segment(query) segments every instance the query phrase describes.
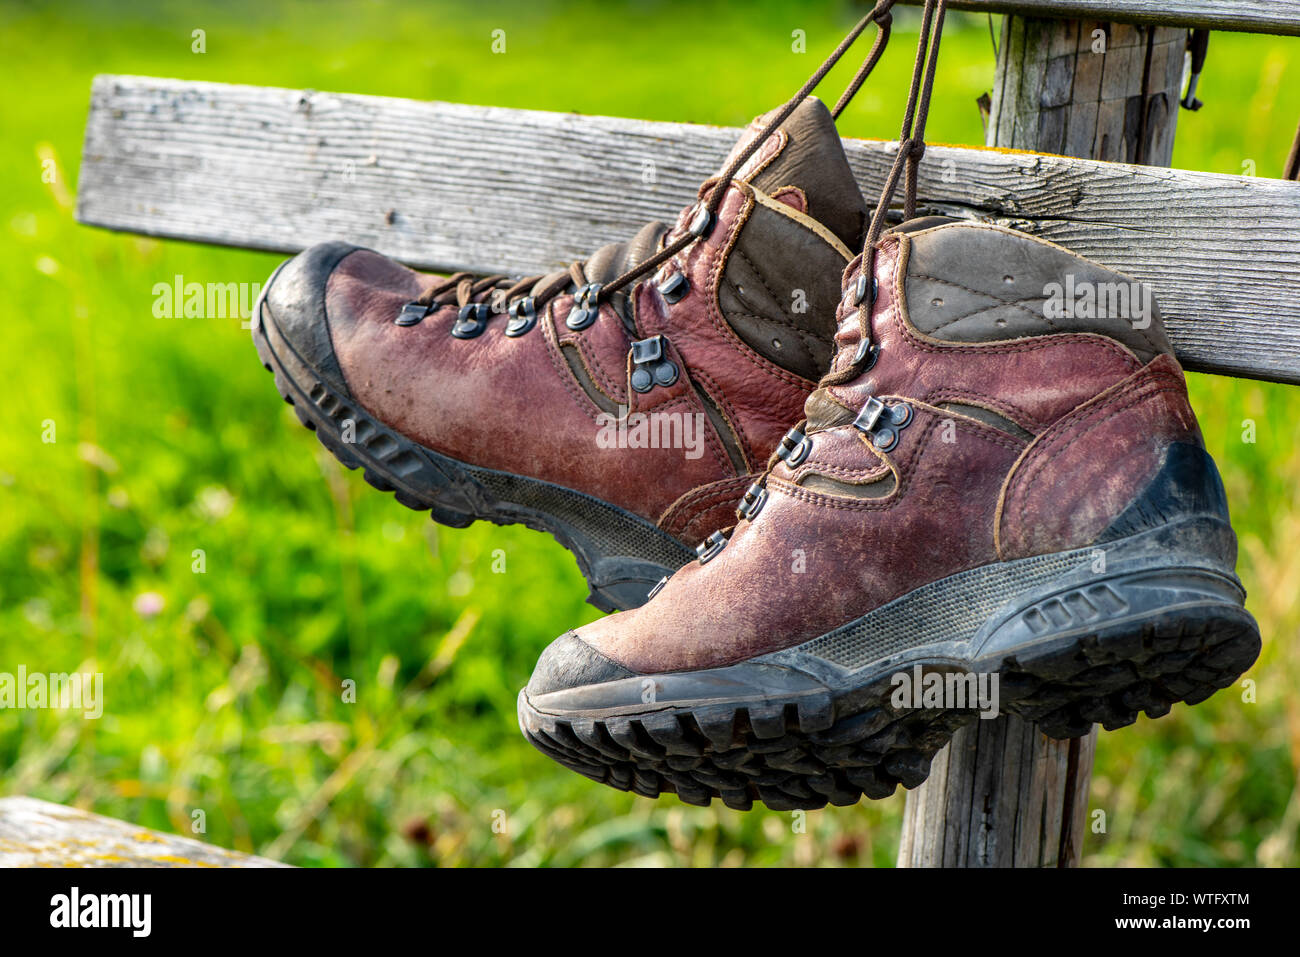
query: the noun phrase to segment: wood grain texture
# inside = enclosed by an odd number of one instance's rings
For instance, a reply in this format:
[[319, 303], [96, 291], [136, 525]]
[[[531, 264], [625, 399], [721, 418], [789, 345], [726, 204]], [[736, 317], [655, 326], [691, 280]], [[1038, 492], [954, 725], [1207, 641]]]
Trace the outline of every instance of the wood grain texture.
[[[288, 252], [328, 239], [345, 238], [419, 267], [527, 274], [546, 271], [630, 235], [647, 220], [669, 217], [693, 201], [700, 181], [714, 172], [738, 135], [735, 129], [137, 77], [101, 76], [94, 81], [79, 183], [77, 215], [80, 222], [149, 235]], [[933, 145], [921, 165], [920, 207], [1009, 225], [1057, 242], [1153, 285], [1181, 359], [1193, 369], [1300, 383], [1300, 186], [1291, 182], [1120, 165], [1043, 155]], [[846, 139], [851, 164], [868, 196], [878, 192], [896, 144]]]
[[268, 859], [226, 850], [197, 840], [145, 829], [130, 823], [27, 797], [0, 797], [0, 867], [81, 867], [98, 868], [121, 867], [282, 867], [287, 866]]
[[1016, 96], [1004, 101], [1012, 107], [989, 132], [988, 144], [1042, 153], [1063, 154], [1088, 159], [1166, 166], [1172, 161], [1174, 124], [1169, 121], [1181, 98], [1186, 31], [1167, 27], [1145, 27], [1090, 21], [1065, 21], [1007, 16], [1003, 22], [998, 74], [999, 85], [1014, 84]]
[[929, 780], [907, 796], [898, 864], [902, 867], [1066, 867], [1077, 865], [1087, 825], [1087, 796], [1097, 732], [1073, 742], [1052, 741], [1021, 719], [1010, 717], [982, 721], [963, 730], [934, 759]]
[[[1217, 30], [1300, 36], [1300, 5], [1293, 0], [949, 0], [949, 8], [984, 13], [998, 13], [1074, 19], [1096, 19], [1186, 27], [1205, 27]], [[902, 0], [903, 3], [920, 4], [924, 0]]]

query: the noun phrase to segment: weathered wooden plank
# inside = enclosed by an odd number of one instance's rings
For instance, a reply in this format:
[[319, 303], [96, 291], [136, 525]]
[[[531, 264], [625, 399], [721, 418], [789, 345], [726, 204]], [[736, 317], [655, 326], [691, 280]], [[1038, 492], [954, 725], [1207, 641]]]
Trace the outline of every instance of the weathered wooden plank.
[[[1025, 55], [1020, 61], [1018, 97], [1013, 101], [1016, 113], [1013, 125], [1013, 139], [1036, 139], [1039, 133], [1039, 118], [1042, 105], [1043, 85], [1046, 73], [1046, 63], [1042, 57]], [[1043, 32], [1044, 21], [1026, 19], [1025, 40], [1024, 46], [1026, 51], [1037, 51], [1041, 48], [1045, 38]]]
[[[1300, 5], [1293, 0], [948, 0], [951, 9], [979, 12], [1071, 19], [1096, 19], [1186, 27], [1203, 27], [1220, 30], [1300, 36]], [[920, 4], [924, 0], [901, 0], [905, 3]]]
[[269, 859], [230, 851], [192, 839], [141, 828], [126, 822], [27, 797], [0, 797], [0, 868], [23, 867], [206, 867], [235, 868], [288, 866]]
[[[94, 81], [78, 194], [79, 221], [139, 233], [279, 251], [295, 251], [317, 241], [343, 237], [419, 266], [522, 274], [545, 271], [686, 206], [739, 134], [734, 129], [138, 77], [102, 76]], [[921, 166], [919, 202], [928, 209], [1004, 223], [1050, 239], [1153, 284], [1181, 358], [1189, 368], [1300, 383], [1300, 187], [1295, 182], [1129, 166], [1039, 154], [932, 146]], [[867, 195], [877, 193], [896, 147], [883, 141], [846, 140], [850, 161]]]
[[[1019, 71], [998, 70], [995, 75], [991, 103], [990, 122], [986, 125], [987, 142], [1005, 141], [1013, 135], [1012, 127], [1017, 112], [1012, 106], [1019, 94]], [[1018, 62], [1024, 57], [1026, 18], [1008, 17], [1003, 20], [1001, 44], [999, 48], [999, 58], [1012, 62]]]

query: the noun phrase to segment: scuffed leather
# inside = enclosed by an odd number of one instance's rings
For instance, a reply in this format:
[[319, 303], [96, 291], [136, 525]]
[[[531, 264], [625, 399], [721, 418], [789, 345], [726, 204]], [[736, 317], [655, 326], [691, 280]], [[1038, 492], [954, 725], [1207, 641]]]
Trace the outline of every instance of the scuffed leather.
[[861, 500], [823, 495], [798, 486], [782, 464], [768, 479], [769, 499], [753, 522], [740, 522], [723, 552], [707, 564], [691, 563], [679, 570], [645, 607], [603, 618], [578, 630], [577, 635], [601, 654], [638, 674], [717, 667], [796, 644], [821, 634], [928, 581], [994, 560], [993, 523], [999, 487], [1023, 445], [979, 423], [964, 419], [956, 425], [958, 442], [944, 443], [937, 426], [945, 417], [921, 408], [895, 461], [901, 484], [885, 499]]
[[[921, 332], [909, 306], [908, 263], [914, 237], [899, 231], [880, 240], [875, 263], [880, 292], [871, 311], [871, 331], [881, 351], [874, 367], [849, 383], [819, 388], [807, 401], [811, 452], [795, 469], [781, 462], [767, 479], [769, 498], [753, 520], [740, 521], [723, 551], [706, 564], [692, 563], [675, 573], [649, 604], [578, 628], [576, 636], [608, 659], [640, 674], [719, 667], [789, 647], [832, 630], [924, 584], [994, 561], [1088, 545], [1132, 502], [1154, 475], [1170, 442], [1201, 441], [1177, 361], [1163, 351], [1145, 364], [1125, 345], [1106, 335], [1084, 332], [1053, 333], [1006, 340], [951, 343]], [[850, 422], [871, 397], [910, 403], [914, 415], [895, 448], [883, 453]], [[850, 363], [861, 336], [856, 309], [839, 303], [836, 367]], [[944, 401], [992, 411], [1020, 428], [1008, 429], [937, 406]], [[854, 286], [861, 263], [855, 260], [846, 272], [845, 289]], [[813, 479], [840, 491], [808, 487]], [[1152, 339], [1164, 336], [1157, 322]]]
[[1189, 403], [1184, 377], [1174, 358], [1162, 355], [1137, 373], [1060, 419], [1033, 442], [1008, 478], [999, 517], [999, 555], [1005, 560], [1089, 544], [1133, 501], [1159, 467], [1170, 444], [1183, 441], [1203, 447], [1201, 433]]
[[[813, 382], [762, 357], [736, 335], [721, 313], [718, 299], [721, 276], [755, 208], [753, 189], [745, 181], [770, 166], [789, 142], [784, 130], [768, 139], [728, 188], [713, 232], [678, 255], [659, 275], [681, 268], [691, 282], [686, 296], [672, 305], [663, 300], [653, 276], [636, 284], [629, 292], [630, 315], [621, 316], [607, 303], [595, 324], [574, 332], [564, 322], [574, 302], [571, 292], [551, 300], [532, 331], [516, 339], [504, 336], [505, 316], [494, 316], [481, 336], [463, 341], [449, 335], [458, 310], [441, 306], [416, 326], [400, 327], [391, 322], [403, 303], [415, 298], [434, 281], [370, 251], [353, 252], [331, 275], [325, 288], [327, 321], [341, 375], [356, 401], [383, 423], [435, 451], [470, 464], [529, 476], [590, 494], [664, 526], [688, 544], [696, 544], [727, 520], [751, 474], [760, 470], [813, 387]], [[674, 413], [703, 431], [701, 455], [692, 459], [684, 448], [600, 448], [599, 438], [610, 408], [623, 408], [634, 414]], [[679, 368], [678, 381], [640, 394], [630, 388], [631, 342], [659, 334], [667, 338], [666, 354]], [[644, 229], [632, 243], [668, 243], [688, 227], [694, 211], [687, 209], [665, 233], [657, 226]], [[809, 276], [810, 298], [829, 301], [838, 288], [838, 269]], [[721, 434], [711, 421], [698, 392], [706, 392], [722, 416]], [[564, 350], [569, 350], [582, 374], [575, 375]], [[709, 490], [697, 500], [689, 498], [698, 489]], [[808, 201], [801, 191], [786, 197]]]
[[759, 477], [759, 473], [751, 473], [696, 488], [684, 494], [661, 515], [658, 522], [660, 527], [684, 541], [700, 541], [711, 533], [734, 523], [736, 508], [746, 489]]
[[[329, 282], [328, 296], [335, 351], [355, 399], [383, 423], [437, 452], [474, 465], [525, 475], [589, 493], [652, 521], [686, 490], [724, 478], [731, 470], [725, 451], [704, 418], [706, 443], [703, 456], [688, 459], [685, 449], [602, 449], [598, 441], [604, 413], [578, 385], [558, 348], [569, 329], [562, 322], [572, 304], [572, 296], [559, 297], [527, 335], [511, 339], [503, 335], [505, 317], [494, 317], [481, 337], [459, 341], [449, 333], [458, 313], [454, 307], [440, 308], [413, 327], [396, 327], [391, 318], [426, 282], [414, 273], [397, 282], [392, 275], [393, 264], [376, 254], [354, 253]], [[630, 341], [612, 308], [606, 305], [595, 325], [604, 341], [598, 364], [615, 398], [626, 404], [628, 394], [626, 357]], [[704, 415], [698, 399], [680, 382], [637, 399], [637, 410]]]

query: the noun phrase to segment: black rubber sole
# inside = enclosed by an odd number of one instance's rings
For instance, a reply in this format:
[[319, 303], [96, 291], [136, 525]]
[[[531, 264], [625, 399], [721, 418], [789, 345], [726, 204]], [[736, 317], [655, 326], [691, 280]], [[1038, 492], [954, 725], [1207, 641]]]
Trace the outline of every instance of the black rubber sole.
[[[525, 689], [517, 701], [521, 730], [539, 750], [575, 771], [604, 784], [650, 797], [674, 791], [686, 804], [708, 805], [715, 796], [732, 808], [748, 810], [756, 799], [774, 810], [811, 809], [891, 796], [899, 783], [910, 789], [927, 779], [932, 758], [959, 728], [980, 720], [976, 707], [894, 707], [895, 674], [998, 675], [1000, 713], [1013, 713], [1034, 722], [1049, 736], [1062, 739], [1085, 735], [1096, 722], [1109, 730], [1132, 724], [1140, 713], [1160, 718], [1177, 702], [1196, 704], [1231, 684], [1254, 663], [1261, 645], [1256, 623], [1240, 602], [1245, 597], [1230, 572], [1176, 567], [1160, 571], [1130, 571], [1090, 585], [1082, 579], [1044, 589], [990, 616], [968, 636], [892, 654], [862, 668], [844, 668], [826, 648], [844, 652], [846, 628], [794, 649], [722, 669], [623, 680], [530, 698]], [[891, 627], [883, 614], [875, 623], [876, 640]]]
[[[252, 337], [263, 366], [272, 373], [280, 396], [292, 406], [299, 421], [348, 469], [362, 469], [365, 481], [413, 510], [428, 511], [434, 522], [461, 529], [481, 519], [500, 525], [519, 524], [551, 535], [573, 554], [591, 590], [587, 600], [602, 611], [622, 610], [642, 605], [657, 582], [693, 558], [695, 552], [647, 520], [587, 494], [520, 475], [468, 465], [435, 452], [386, 427], [351, 400], [334, 392], [289, 344], [278, 328], [264, 298], [275, 276], [271, 276], [254, 311]], [[345, 430], [354, 440], [344, 441]]]

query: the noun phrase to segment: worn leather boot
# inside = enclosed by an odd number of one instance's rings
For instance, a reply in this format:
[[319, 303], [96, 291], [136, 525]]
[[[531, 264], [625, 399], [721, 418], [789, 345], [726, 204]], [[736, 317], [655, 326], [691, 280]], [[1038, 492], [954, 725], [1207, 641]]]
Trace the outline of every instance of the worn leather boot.
[[1058, 739], [1165, 714], [1175, 702], [1197, 703], [1230, 684], [1257, 658], [1260, 638], [1234, 571], [1236, 547], [1220, 478], [1203, 442], [1178, 363], [1145, 287], [1057, 246], [1010, 229], [922, 218], [881, 237], [873, 277], [860, 275], [861, 258], [846, 273], [833, 369], [806, 403], [806, 422], [782, 440], [771, 471], [742, 497], [734, 529], [709, 536], [697, 560], [670, 577], [647, 605], [566, 633], [545, 651], [518, 702], [521, 727], [539, 750], [595, 780], [650, 796], [669, 791], [700, 805], [719, 795], [729, 807], [811, 808], [885, 796], [925, 780], [931, 758], [959, 726], [999, 713], [1014, 712]]
[[[504, 277], [432, 276], [412, 271], [370, 250], [338, 242], [315, 246], [280, 267], [265, 289], [252, 332], [260, 356], [300, 418], [345, 466], [364, 468], [367, 481], [444, 524], [461, 527], [481, 518], [549, 531], [574, 553], [591, 587], [591, 602], [604, 610], [638, 605], [658, 579], [692, 558], [695, 546], [730, 515], [737, 496], [752, 483], [830, 361], [839, 278], [864, 234], [866, 210], [827, 107], [810, 97], [738, 167], [712, 216], [703, 205], [719, 178], [702, 185], [699, 202], [671, 224], [650, 223], [627, 242], [604, 247], [563, 272], [516, 281]], [[604, 298], [600, 287], [685, 238], [699, 237], [644, 278]], [[722, 170], [759, 136], [766, 118], [759, 117]]]

